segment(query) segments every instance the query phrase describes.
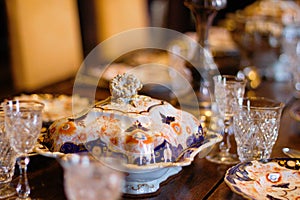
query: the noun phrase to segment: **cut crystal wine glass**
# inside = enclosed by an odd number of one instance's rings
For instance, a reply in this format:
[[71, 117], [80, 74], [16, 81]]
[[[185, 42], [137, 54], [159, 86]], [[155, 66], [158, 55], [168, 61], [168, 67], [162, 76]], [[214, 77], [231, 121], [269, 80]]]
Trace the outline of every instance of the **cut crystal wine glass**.
[[230, 153], [231, 144], [230, 143], [230, 135], [232, 135], [232, 129], [233, 117], [235, 113], [236, 108], [238, 104], [238, 99], [243, 97], [245, 92], [246, 80], [237, 78], [236, 76], [226, 75], [219, 75], [214, 77], [213, 76], [215, 90], [214, 91], [215, 100], [217, 105], [220, 117], [223, 119], [224, 124], [224, 128], [222, 132], [223, 137], [223, 141], [220, 143], [219, 148], [220, 151], [216, 153], [213, 152], [206, 157], [209, 161], [221, 164], [234, 164], [239, 162], [237, 155]]
[[16, 194], [16, 192], [15, 188], [11, 185], [11, 181], [14, 174], [16, 159], [16, 154], [14, 150], [13, 150], [11, 146], [5, 130], [5, 115], [2, 107], [0, 107], [0, 199], [2, 199], [10, 197]]
[[3, 103], [3, 107], [5, 111], [5, 125], [6, 131], [10, 139], [10, 143], [13, 148], [19, 156], [17, 160], [18, 165], [20, 170], [20, 175], [18, 184], [16, 188], [18, 199], [30, 199], [30, 188], [27, 176], [27, 166], [29, 162], [29, 158], [28, 153], [30, 153], [36, 143], [42, 127], [42, 111], [44, 107], [44, 104], [36, 101], [8, 100]]

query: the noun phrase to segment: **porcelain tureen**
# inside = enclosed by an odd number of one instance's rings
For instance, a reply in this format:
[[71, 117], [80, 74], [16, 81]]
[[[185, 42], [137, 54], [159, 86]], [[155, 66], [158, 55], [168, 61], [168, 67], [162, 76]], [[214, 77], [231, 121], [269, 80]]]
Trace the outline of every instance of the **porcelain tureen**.
[[[206, 150], [221, 139], [221, 135], [204, 133], [199, 120], [191, 114], [181, 110], [177, 109], [167, 102], [142, 95], [138, 95], [137, 91], [142, 88], [141, 82], [134, 76], [130, 74], [117, 75], [117, 76], [111, 80], [110, 85], [111, 96], [105, 100], [98, 102], [87, 112], [78, 116], [69, 117], [54, 121], [48, 130], [48, 135], [45, 141], [51, 152], [70, 153], [75, 153], [83, 151], [88, 151], [97, 156], [102, 157], [116, 157], [122, 159], [125, 164], [124, 170], [127, 172], [126, 183], [123, 190], [124, 193], [135, 194], [140, 194], [151, 193], [157, 191], [161, 182], [165, 180], [170, 176], [179, 172], [183, 166], [189, 165], [200, 151]], [[204, 154], [208, 154], [207, 150]]]

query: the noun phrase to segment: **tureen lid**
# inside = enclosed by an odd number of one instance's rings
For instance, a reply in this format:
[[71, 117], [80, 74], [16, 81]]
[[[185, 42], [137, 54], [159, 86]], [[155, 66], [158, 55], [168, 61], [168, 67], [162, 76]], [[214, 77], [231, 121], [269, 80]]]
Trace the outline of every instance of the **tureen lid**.
[[191, 162], [198, 150], [204, 142], [205, 135], [200, 122], [195, 116], [184, 111], [175, 108], [170, 103], [143, 95], [136, 94], [142, 87], [141, 83], [133, 74], [123, 74], [117, 76], [111, 80], [110, 85], [111, 96], [105, 100], [99, 102], [85, 114], [75, 118], [65, 118], [54, 122], [50, 127], [49, 137], [50, 149], [55, 152], [70, 153], [75, 153], [82, 150], [87, 150], [97, 156], [103, 157], [108, 156], [123, 158], [125, 163], [137, 167], [142, 165], [149, 167], [168, 166], [174, 163], [182, 163], [182, 165], [186, 165]]
[[143, 86], [139, 79], [133, 74], [123, 73], [125, 74], [119, 74], [113, 78], [110, 82], [110, 86], [109, 87], [111, 95], [110, 97], [103, 101], [98, 102], [95, 106], [95, 108], [100, 108], [104, 110], [119, 111], [126, 113], [133, 113], [140, 114], [144, 112], [147, 112], [150, 107], [157, 105], [161, 105], [166, 104], [166, 102], [143, 95], [138, 95], [138, 91], [142, 89]]

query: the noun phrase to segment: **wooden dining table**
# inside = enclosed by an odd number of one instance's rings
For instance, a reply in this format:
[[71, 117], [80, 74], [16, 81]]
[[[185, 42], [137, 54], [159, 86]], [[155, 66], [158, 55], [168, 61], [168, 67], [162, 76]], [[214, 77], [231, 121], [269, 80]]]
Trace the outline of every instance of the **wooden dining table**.
[[[224, 176], [230, 165], [223, 165], [210, 162], [204, 158], [196, 156], [194, 160], [189, 166], [185, 166], [179, 173], [169, 178], [161, 184], [159, 190], [155, 193], [144, 195], [131, 195], [123, 194], [121, 198], [126, 200], [133, 199], [166, 200], [192, 200], [207, 199], [216, 200], [214, 199], [234, 200], [243, 199], [243, 197], [231, 191], [231, 190], [224, 181]], [[273, 150], [271, 157], [274, 158], [288, 157], [282, 153], [282, 148], [286, 147], [295, 148], [300, 150], [300, 122], [291, 117], [290, 112], [290, 107], [296, 103], [300, 104], [300, 100], [294, 97], [292, 87], [289, 82], [278, 82], [270, 80], [264, 80], [258, 88], [247, 92], [248, 95], [261, 96], [267, 97], [281, 101], [285, 103], [285, 108], [282, 115], [278, 138]], [[55, 158], [46, 157], [41, 155], [35, 155], [30, 157], [30, 162], [28, 168], [29, 183], [31, 187], [31, 198], [36, 199], [55, 200], [66, 199], [64, 188], [63, 169]], [[57, 83], [53, 84], [35, 91], [35, 93], [72, 94], [74, 79], [73, 78]], [[109, 91], [104, 88], [98, 88], [96, 98], [100, 99], [104, 99], [109, 96]], [[18, 180], [18, 171], [16, 166], [16, 172], [12, 183], [16, 184]]]

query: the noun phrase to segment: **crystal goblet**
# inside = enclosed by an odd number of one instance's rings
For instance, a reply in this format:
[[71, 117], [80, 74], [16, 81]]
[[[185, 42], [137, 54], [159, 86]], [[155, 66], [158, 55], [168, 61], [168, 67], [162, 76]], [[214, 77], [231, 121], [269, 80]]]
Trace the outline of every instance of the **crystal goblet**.
[[235, 138], [237, 145], [237, 151], [239, 158], [241, 162], [257, 159], [269, 159], [272, 152], [272, 149], [277, 139], [280, 123], [281, 116], [284, 105], [282, 102], [277, 101], [262, 97], [252, 97], [248, 98], [239, 99], [239, 103], [237, 108], [238, 112], [234, 118], [234, 132]]
[[30, 188], [27, 176], [27, 166], [29, 162], [29, 158], [28, 153], [30, 153], [36, 143], [42, 127], [42, 111], [44, 107], [44, 104], [36, 101], [7, 100], [3, 103], [3, 107], [5, 112], [5, 125], [6, 131], [10, 139], [10, 143], [13, 148], [19, 156], [16, 160], [20, 170], [20, 174], [19, 181], [16, 188], [18, 199], [30, 199]]
[[229, 75], [218, 75], [213, 77], [214, 83], [214, 94], [220, 117], [223, 119], [224, 127], [223, 132], [222, 130], [223, 140], [218, 147], [220, 151], [214, 154], [210, 154], [206, 157], [209, 161], [221, 164], [234, 164], [240, 161], [235, 154], [230, 153], [231, 144], [230, 143], [230, 135], [232, 135], [232, 129], [233, 117], [235, 114], [235, 109], [238, 104], [238, 99], [243, 97], [245, 92], [246, 81], [245, 79], [241, 79], [235, 76]]
[[11, 181], [14, 174], [15, 165], [16, 161], [16, 154], [14, 150], [13, 150], [11, 146], [5, 130], [5, 115], [2, 107], [0, 107], [0, 199], [6, 198], [14, 195], [16, 192], [15, 188], [11, 185]]

